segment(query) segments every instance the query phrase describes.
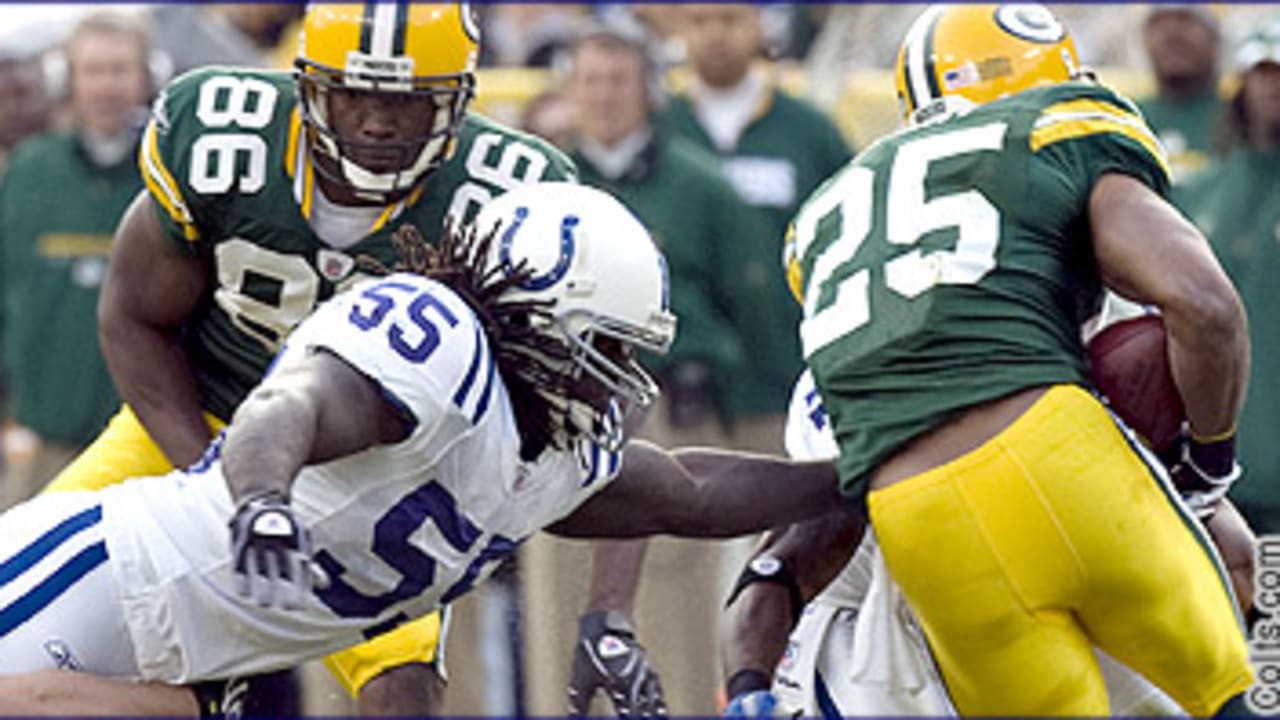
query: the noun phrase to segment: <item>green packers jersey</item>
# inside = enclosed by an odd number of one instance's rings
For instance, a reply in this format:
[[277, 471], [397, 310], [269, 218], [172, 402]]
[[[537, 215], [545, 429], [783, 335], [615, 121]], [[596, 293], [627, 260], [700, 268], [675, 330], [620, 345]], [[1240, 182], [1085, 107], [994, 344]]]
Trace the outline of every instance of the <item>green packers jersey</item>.
[[1163, 150], [1132, 104], [1104, 87], [1077, 82], [1029, 90], [980, 107], [970, 113], [886, 137], [818, 189], [796, 216], [792, 252], [806, 296], [800, 339], [839, 441], [842, 492], [856, 498], [870, 470], [916, 436], [946, 421], [958, 411], [1029, 387], [1061, 383], [1087, 384], [1078, 327], [1098, 303], [1101, 286], [1093, 255], [1086, 214], [1090, 191], [1102, 173], [1131, 174], [1164, 195], [1169, 181]]
[[310, 222], [317, 187], [292, 79], [287, 73], [209, 67], [185, 75], [171, 83], [157, 102], [143, 140], [140, 162], [147, 187], [159, 207], [161, 222], [174, 240], [205, 259], [211, 268], [210, 293], [188, 324], [185, 342], [202, 389], [204, 408], [225, 420], [262, 376], [285, 335], [320, 302], [360, 278], [355, 259], [366, 255], [388, 265], [395, 259], [389, 236], [401, 224], [412, 223], [431, 242], [439, 239], [446, 216], [468, 220], [492, 197], [525, 182], [573, 179], [574, 169], [568, 158], [544, 142], [472, 114], [463, 121], [454, 156], [405, 199], [385, 208], [363, 238], [339, 250], [318, 238]]

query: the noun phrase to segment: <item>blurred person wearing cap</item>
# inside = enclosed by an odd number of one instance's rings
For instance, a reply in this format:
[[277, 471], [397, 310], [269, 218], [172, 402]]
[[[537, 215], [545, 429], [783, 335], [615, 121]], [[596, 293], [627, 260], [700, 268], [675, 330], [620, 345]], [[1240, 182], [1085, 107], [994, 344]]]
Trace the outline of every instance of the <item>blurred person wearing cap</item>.
[[[11, 418], [39, 440], [34, 456], [9, 469], [5, 490], [5, 506], [32, 496], [99, 432], [119, 402], [97, 343], [96, 307], [117, 220], [143, 184], [134, 158], [152, 89], [148, 66], [149, 38], [146, 26], [132, 16], [104, 13], [84, 17], [69, 34], [63, 49], [68, 75], [70, 131], [35, 136], [14, 150], [0, 192], [0, 249], [3, 253], [3, 357], [11, 381]], [[39, 118], [42, 91], [30, 86], [14, 105], [27, 105], [29, 123]]]
[[1280, 446], [1273, 438], [1280, 421], [1280, 323], [1268, 319], [1280, 312], [1275, 289], [1276, 278], [1280, 278], [1280, 147], [1280, 15], [1260, 22], [1233, 53], [1234, 70], [1239, 74], [1239, 88], [1229, 102], [1224, 137], [1228, 149], [1179, 193], [1180, 206], [1205, 234], [1239, 292], [1251, 317], [1258, 319], [1250, 324], [1254, 372], [1249, 384], [1239, 429], [1239, 455], [1246, 479], [1234, 487], [1232, 498], [1259, 534], [1280, 532]]
[[794, 331], [800, 312], [777, 269], [786, 229], [799, 204], [827, 177], [851, 159], [850, 148], [832, 121], [812, 106], [775, 86], [765, 56], [765, 30], [759, 6], [719, 4], [680, 6], [683, 36], [694, 78], [689, 91], [673, 98], [660, 117], [665, 128], [714, 154], [723, 175], [755, 213], [758, 221], [753, 228], [759, 239], [742, 240], [740, 261], [746, 265], [745, 284], [737, 287], [733, 305], [739, 326], [755, 340], [748, 347], [750, 381], [739, 386], [733, 397], [735, 445], [757, 451], [778, 452], [782, 449], [781, 431], [792, 381], [800, 370], [799, 341]]
[[1214, 128], [1222, 113], [1224, 105], [1218, 91], [1221, 34], [1217, 17], [1204, 5], [1175, 3], [1152, 6], [1142, 27], [1144, 46], [1155, 85], [1155, 94], [1137, 100], [1140, 109], [1168, 152], [1176, 183], [1181, 183], [1208, 163], [1213, 141]]
[[[571, 155], [580, 170], [580, 182], [609, 191], [636, 213], [665, 252], [670, 267], [672, 308], [681, 319], [681, 333], [666, 357], [645, 359], [658, 375], [663, 391], [640, 434], [662, 445], [728, 445], [733, 393], [744, 385], [745, 359], [756, 350], [746, 347], [744, 329], [735, 323], [735, 303], [747, 301], [743, 257], [755, 257], [766, 250], [747, 245], [761, 237], [748, 226], [754, 215], [720, 174], [714, 156], [653, 122], [653, 115], [663, 101], [657, 64], [646, 36], [630, 25], [585, 27], [569, 51], [565, 96], [574, 110], [576, 126]], [[631, 620], [636, 614], [636, 590], [642, 564], [648, 571], [638, 617], [649, 633], [655, 664], [663, 669], [672, 710], [679, 715], [712, 713], [715, 681], [708, 663], [714, 656], [714, 628], [720, 594], [714, 584], [717, 547], [665, 540], [656, 544], [646, 561], [645, 541], [598, 543], [585, 613], [580, 618], [569, 687], [571, 715], [587, 713], [597, 689], [611, 698], [618, 713], [641, 716], [654, 714], [663, 697], [644, 649], [639, 646]], [[567, 569], [566, 556], [558, 553], [555, 561]], [[564, 627], [568, 618], [556, 618], [557, 627]]]

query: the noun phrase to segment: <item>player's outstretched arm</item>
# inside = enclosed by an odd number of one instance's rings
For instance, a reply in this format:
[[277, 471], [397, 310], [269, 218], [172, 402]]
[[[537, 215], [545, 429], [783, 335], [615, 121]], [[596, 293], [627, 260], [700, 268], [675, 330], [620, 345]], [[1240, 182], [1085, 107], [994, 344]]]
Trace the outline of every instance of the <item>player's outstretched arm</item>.
[[844, 513], [826, 516], [769, 532], [740, 575], [730, 595], [721, 629], [721, 653], [726, 682], [726, 696], [731, 701], [725, 715], [746, 716], [768, 711], [773, 697], [767, 695], [772, 683], [773, 669], [781, 658], [789, 636], [804, 605], [821, 591], [849, 560], [864, 534], [866, 520], [858, 513]]
[[330, 352], [317, 350], [298, 363], [279, 368], [242, 403], [227, 431], [221, 467], [237, 510], [229, 522], [232, 568], [238, 594], [266, 607], [278, 604], [287, 610], [299, 606], [310, 592], [312, 581], [325, 582], [313, 568], [309, 534], [290, 506], [289, 494], [296, 475], [305, 464], [325, 462], [403, 438], [409, 426], [376, 383]]
[[380, 386], [331, 352], [320, 350], [309, 355], [304, 362], [278, 369], [245, 399], [228, 427], [222, 455], [224, 475], [236, 502], [252, 495], [274, 492], [287, 497], [297, 472], [306, 464], [322, 463], [362, 451], [379, 444], [402, 440], [408, 428], [406, 419], [386, 397]]
[[1183, 400], [1193, 434], [1204, 439], [1232, 432], [1243, 401], [1249, 370], [1249, 341], [1244, 308], [1237, 294], [1202, 235], [1181, 214], [1140, 181], [1123, 174], [1105, 174], [1095, 185], [1089, 200], [1089, 215], [1095, 253], [1105, 283], [1130, 299], [1157, 305], [1163, 314], [1169, 338], [1169, 354], [1173, 375]]
[[195, 694], [189, 688], [158, 683], [140, 683], [96, 676], [85, 673], [63, 670], [52, 670], [19, 675], [0, 676], [0, 717], [141, 717], [150, 716], [173, 717], [199, 717], [200, 713]]
[[838, 475], [831, 461], [802, 462], [776, 457], [716, 449], [690, 448], [670, 452], [644, 441], [632, 441], [625, 450], [620, 474], [612, 483], [564, 519], [547, 529], [553, 533], [574, 537], [606, 537], [619, 538], [666, 534], [688, 537], [733, 537], [833, 512], [850, 512], [838, 494]]
[[184, 467], [198, 460], [211, 438], [203, 417], [196, 378], [181, 343], [181, 329], [204, 295], [207, 279], [205, 264], [195, 253], [186, 253], [166, 235], [157, 217], [154, 201], [142, 190], [126, 211], [117, 229], [109, 266], [98, 303], [99, 339], [112, 379], [123, 400], [132, 408], [147, 431], [175, 467]]

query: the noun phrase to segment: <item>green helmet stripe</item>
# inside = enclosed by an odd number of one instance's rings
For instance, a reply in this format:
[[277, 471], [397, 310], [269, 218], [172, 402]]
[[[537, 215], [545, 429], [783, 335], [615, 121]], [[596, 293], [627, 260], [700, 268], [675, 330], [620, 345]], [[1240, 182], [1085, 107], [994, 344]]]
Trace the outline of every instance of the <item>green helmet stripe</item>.
[[372, 36], [375, 23], [377, 2], [366, 2], [362, 19], [359, 43], [359, 49], [361, 53], [369, 54], [372, 50]]
[[408, 24], [409, 4], [407, 0], [398, 0], [396, 4], [395, 28], [393, 37], [392, 56], [399, 56], [403, 55], [405, 51], [406, 39]]

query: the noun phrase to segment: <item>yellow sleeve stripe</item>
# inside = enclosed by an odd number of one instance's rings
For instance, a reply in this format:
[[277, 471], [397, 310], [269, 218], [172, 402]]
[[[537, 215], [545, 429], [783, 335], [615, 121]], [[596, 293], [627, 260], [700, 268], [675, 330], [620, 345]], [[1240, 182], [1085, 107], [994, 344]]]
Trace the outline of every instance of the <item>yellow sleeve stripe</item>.
[[301, 117], [299, 108], [295, 108], [291, 113], [286, 150], [284, 157], [285, 169], [290, 178], [294, 178], [297, 171], [295, 167], [299, 164], [297, 156], [301, 131]]
[[1159, 141], [1141, 117], [1106, 102], [1082, 99], [1060, 103], [1047, 108], [1036, 121], [1030, 137], [1030, 145], [1033, 153], [1056, 142], [1107, 132], [1113, 132], [1129, 138], [1143, 147], [1161, 168], [1167, 179], [1172, 177], [1166, 153]]
[[194, 220], [186, 207], [177, 184], [170, 173], [164, 165], [158, 150], [157, 133], [153, 120], [147, 125], [139, 154], [140, 166], [145, 184], [152, 195], [169, 215], [171, 219], [181, 227], [187, 241], [196, 241], [199, 237], [199, 233], [194, 224]]

